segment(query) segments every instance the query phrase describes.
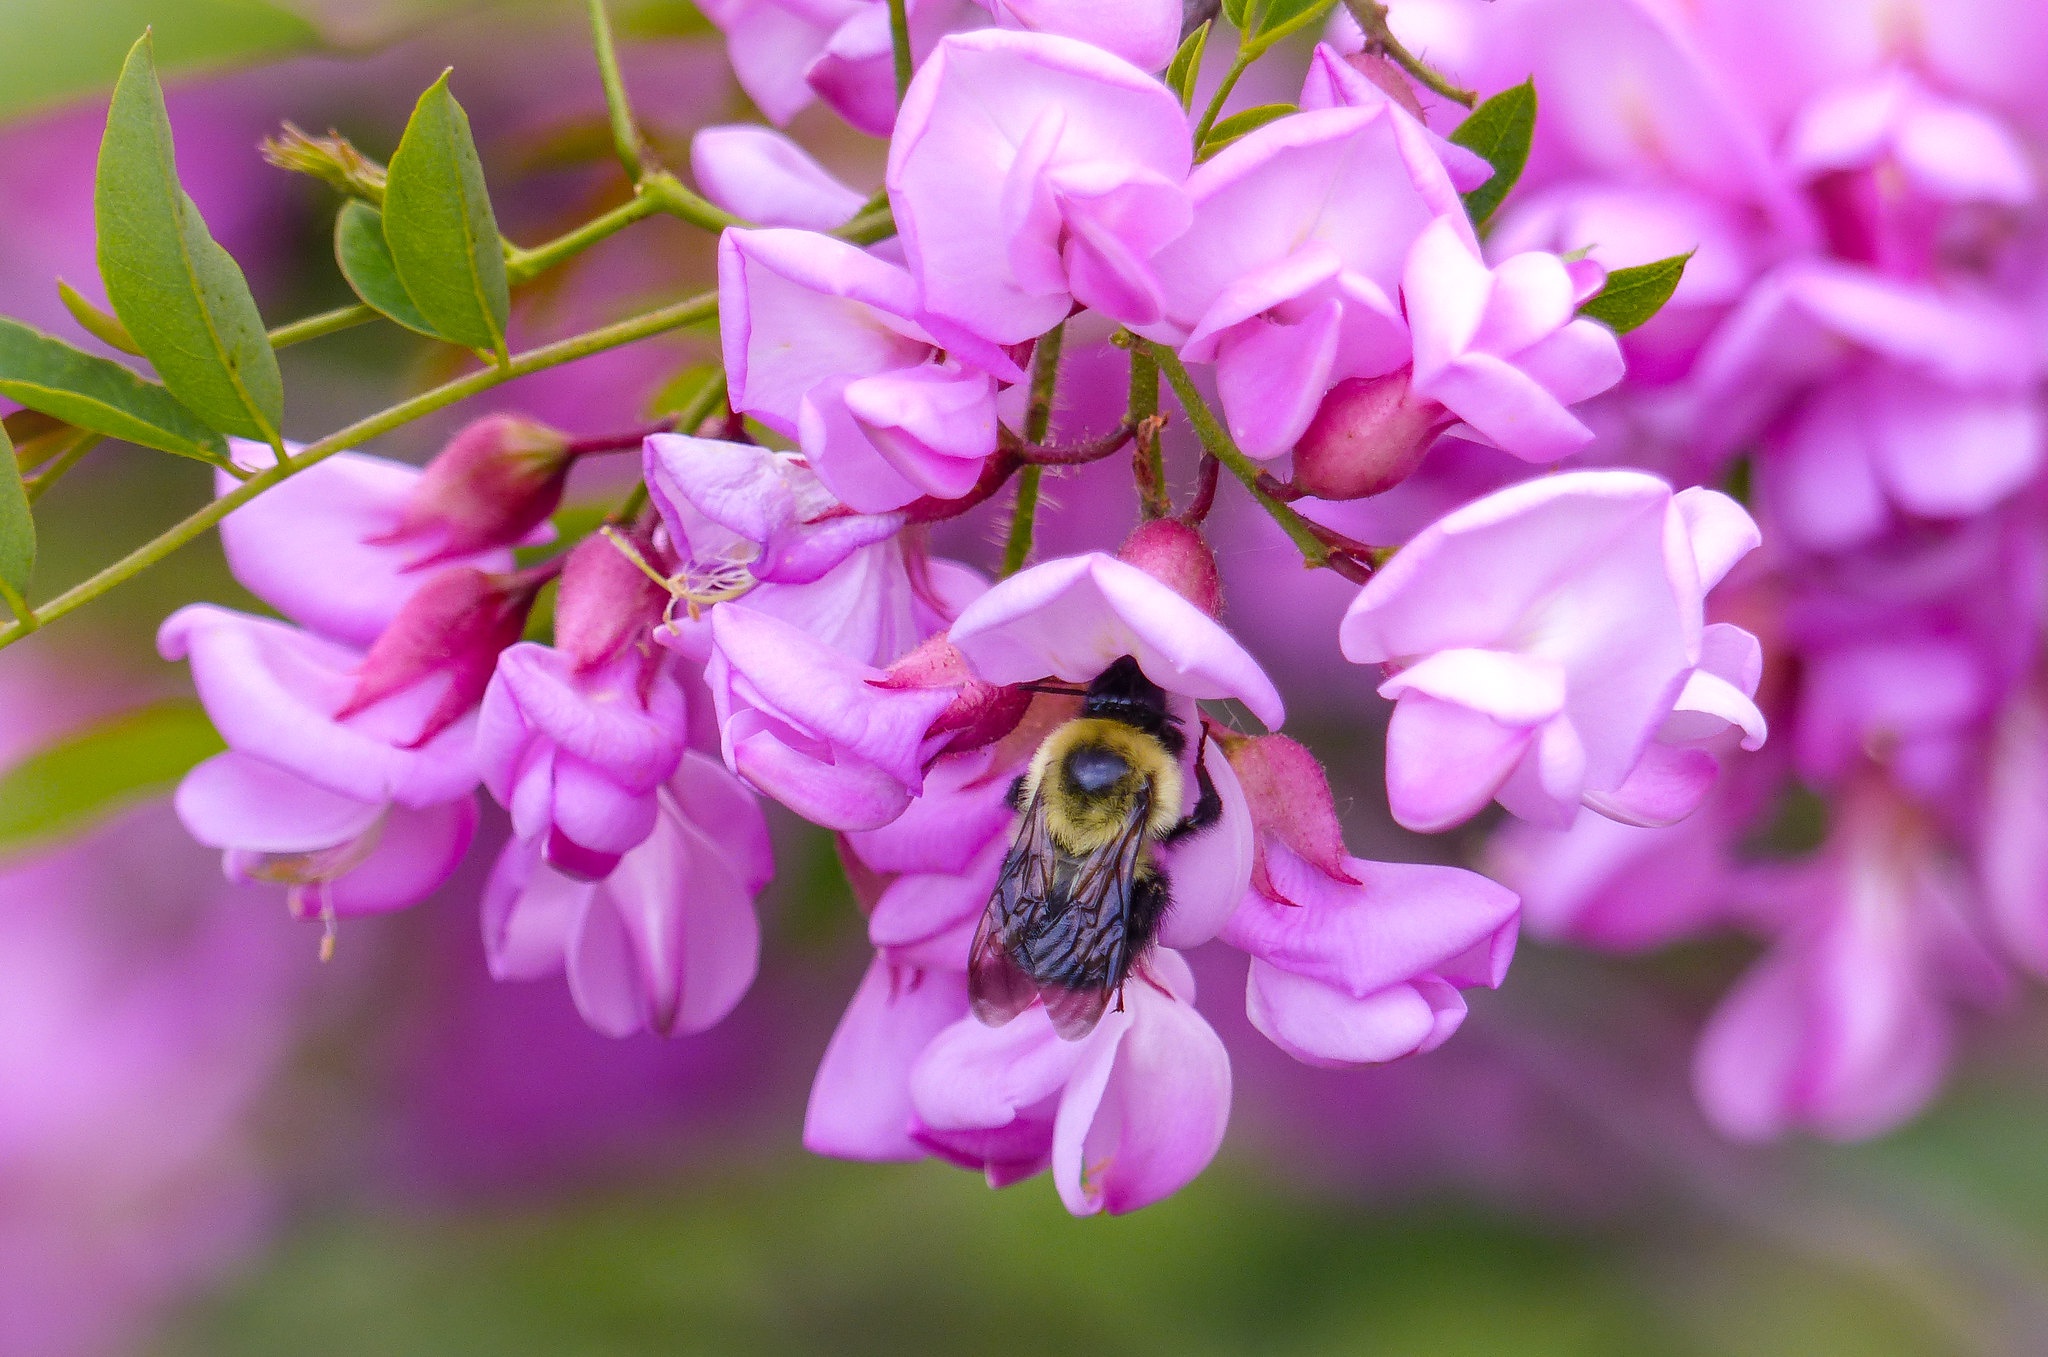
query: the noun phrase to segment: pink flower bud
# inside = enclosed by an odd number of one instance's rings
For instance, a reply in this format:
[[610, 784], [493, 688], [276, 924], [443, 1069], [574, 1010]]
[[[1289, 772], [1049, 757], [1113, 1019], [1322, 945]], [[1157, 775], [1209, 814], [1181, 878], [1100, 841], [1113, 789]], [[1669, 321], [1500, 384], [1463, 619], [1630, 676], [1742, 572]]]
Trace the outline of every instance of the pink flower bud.
[[517, 415], [495, 414], [466, 425], [427, 466], [403, 508], [398, 526], [372, 542], [381, 545], [440, 537], [439, 547], [420, 564], [430, 564], [480, 550], [516, 544], [552, 514], [559, 505], [572, 458], [569, 439], [557, 430]]
[[1128, 537], [1118, 553], [1119, 559], [1150, 574], [1214, 618], [1222, 611], [1222, 585], [1214, 555], [1199, 530], [1178, 520], [1160, 519], [1143, 523]]
[[1031, 693], [1019, 687], [986, 683], [973, 673], [962, 654], [945, 634], [936, 634], [894, 663], [876, 686], [895, 689], [954, 687], [959, 691], [952, 704], [928, 727], [928, 735], [952, 734], [945, 748], [955, 752], [983, 747], [1002, 739], [1018, 726], [1031, 702]]
[[[1225, 752], [1243, 790], [1254, 826], [1261, 838], [1275, 839], [1298, 857], [1339, 882], [1355, 884], [1327, 776], [1309, 749], [1283, 734], [1224, 740]], [[1262, 855], [1254, 874], [1254, 887], [1273, 899], [1281, 895], [1267, 877]]]
[[1410, 392], [1410, 370], [1405, 370], [1375, 378], [1350, 378], [1336, 384], [1327, 394], [1295, 448], [1294, 483], [1308, 493], [1327, 500], [1348, 500], [1379, 494], [1401, 483], [1419, 467], [1426, 452], [1439, 434], [1456, 420], [1436, 401], [1417, 399]]
[[[662, 621], [669, 596], [619, 545], [603, 534], [594, 534], [569, 552], [558, 589], [554, 627], [555, 647], [569, 656], [579, 672], [597, 668], [621, 653], [628, 646], [643, 639]], [[655, 552], [650, 533], [636, 532], [630, 535], [631, 543], [645, 559]]]
[[512, 575], [493, 575], [469, 566], [443, 570], [421, 586], [372, 645], [356, 674], [356, 687], [334, 717], [341, 721], [420, 683], [439, 678], [448, 685], [445, 693], [411, 748], [423, 745], [477, 705], [487, 688], [501, 652], [520, 638], [536, 595], [553, 573], [551, 566]]

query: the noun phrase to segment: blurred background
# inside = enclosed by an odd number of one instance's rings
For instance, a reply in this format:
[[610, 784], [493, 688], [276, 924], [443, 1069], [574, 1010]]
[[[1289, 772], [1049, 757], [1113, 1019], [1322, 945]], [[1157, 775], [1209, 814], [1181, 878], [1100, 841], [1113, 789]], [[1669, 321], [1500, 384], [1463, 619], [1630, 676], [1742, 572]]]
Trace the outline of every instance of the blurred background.
[[[560, 1354], [969, 1351], [1830, 1354], [2048, 1353], [2048, 1016], [2031, 996], [1981, 1036], [1943, 1101], [1910, 1128], [1868, 1146], [1734, 1147], [1699, 1120], [1685, 1077], [1699, 1015], [1753, 954], [1740, 942], [1697, 944], [1630, 962], [1525, 944], [1504, 992], [1474, 996], [1471, 1021], [1443, 1051], [1409, 1064], [1342, 1074], [1298, 1068], [1215, 1004], [1239, 1081], [1230, 1139], [1220, 1163], [1172, 1200], [1126, 1219], [1071, 1220], [1042, 1179], [998, 1193], [944, 1165], [870, 1166], [812, 1159], [798, 1145], [808, 1079], [866, 955], [829, 840], [782, 815], [762, 978], [731, 1020], [702, 1038], [611, 1041], [586, 1030], [559, 984], [493, 985], [477, 941], [475, 872], [420, 909], [347, 925], [330, 965], [272, 891], [233, 888], [177, 827], [163, 795], [212, 736], [151, 637], [176, 604], [200, 597], [249, 608], [209, 538], [32, 643], [0, 651], [0, 1354]], [[417, 93], [448, 65], [477, 130], [508, 237], [533, 242], [622, 197], [579, 4], [393, 0], [0, 0], [0, 311], [84, 342], [57, 299], [58, 276], [96, 298], [90, 185], [106, 90], [136, 34], [153, 25], [186, 183], [275, 322], [350, 300], [331, 260], [331, 197], [262, 163], [256, 143], [285, 119], [388, 156]], [[196, 464], [110, 445], [40, 502], [42, 597], [203, 503], [209, 481]], [[681, 165], [696, 126], [751, 117], [713, 32], [685, 4], [619, 2], [628, 80], [660, 152]], [[544, 339], [704, 286], [709, 238], [659, 220], [609, 241], [521, 302], [522, 333]], [[293, 436], [309, 438], [438, 375], [431, 346], [380, 326], [287, 350]], [[489, 399], [580, 433], [630, 427], [712, 342], [687, 334], [522, 380]], [[1303, 735], [1329, 762], [1362, 856], [1419, 857], [1464, 846], [1390, 839], [1359, 683], [1302, 703]], [[882, 150], [813, 109], [792, 130], [866, 193], [879, 182]], [[396, 434], [377, 451], [421, 460], [475, 405]], [[1241, 962], [1197, 956], [1204, 987], [1241, 988]]]

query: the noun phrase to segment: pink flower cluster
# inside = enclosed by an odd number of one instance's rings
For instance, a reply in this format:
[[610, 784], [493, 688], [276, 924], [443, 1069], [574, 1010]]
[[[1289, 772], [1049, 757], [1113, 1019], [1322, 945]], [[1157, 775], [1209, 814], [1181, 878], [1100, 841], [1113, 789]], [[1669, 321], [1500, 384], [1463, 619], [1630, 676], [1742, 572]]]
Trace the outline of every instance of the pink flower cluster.
[[[761, 796], [837, 834], [875, 955], [819, 1067], [804, 1134], [814, 1150], [865, 1159], [946, 1158], [1004, 1184], [1048, 1169], [1074, 1213], [1141, 1208], [1189, 1182], [1219, 1149], [1231, 1106], [1230, 1056], [1201, 1010], [1185, 952], [1217, 941], [1242, 956], [1250, 1024], [1297, 1060], [1347, 1068], [1431, 1051], [1460, 1027], [1467, 989], [1501, 983], [1518, 935], [1517, 894], [1457, 866], [1366, 861], [1349, 852], [1321, 763], [1286, 734], [1281, 692], [1220, 619], [1225, 599], [1198, 505], [998, 578], [936, 554], [926, 526], [975, 511], [1020, 468], [1083, 458], [1046, 440], [1043, 384], [1076, 403], [1104, 364], [1058, 368], [1062, 325], [1191, 366], [1245, 480], [1335, 502], [1401, 483], [1448, 431], [1526, 468], [1583, 452], [1595, 431], [1575, 408], [1622, 378], [1617, 335], [1579, 310], [1606, 276], [1583, 257], [1481, 243], [1461, 197], [1493, 172], [1330, 47], [1318, 48], [1297, 108], [1217, 147], [1158, 75], [1179, 41], [1179, 4], [911, 3], [915, 74], [897, 107], [882, 0], [726, 0], [710, 7], [748, 92], [778, 121], [817, 97], [889, 142], [886, 189], [898, 235], [865, 249], [827, 232], [862, 202], [793, 143], [762, 128], [707, 129], [693, 149], [699, 185], [757, 226], [727, 230], [718, 249], [719, 324], [731, 416], [644, 441], [646, 506], [550, 557], [546, 521], [581, 444], [502, 418], [466, 430], [424, 473], [356, 452], [333, 457], [226, 517], [221, 529], [237, 578], [288, 622], [193, 606], [164, 624], [164, 655], [186, 659], [230, 750], [187, 777], [178, 809], [236, 878], [284, 882], [295, 912], [329, 921], [416, 903], [445, 881], [469, 845], [484, 788], [512, 825], [482, 901], [486, 957], [500, 979], [563, 975], [583, 1017], [607, 1034], [701, 1032], [741, 1001], [762, 947], [753, 902], [773, 873]], [[1362, 585], [1329, 646], [1375, 675], [1392, 708], [1386, 777], [1395, 818], [1416, 830], [1449, 829], [1496, 801], [1532, 825], [1673, 825], [1709, 798], [1726, 755], [1763, 744], [1758, 640], [1732, 621], [1707, 621], [1707, 596], [1760, 541], [1748, 512], [1721, 492], [1616, 468], [1543, 476], [1465, 500], [1374, 568], [1356, 543], [1339, 553]], [[976, 938], [1025, 846], [1021, 789], [1096, 680], [1116, 670], [1160, 694], [1161, 771], [1146, 777], [1182, 798], [1122, 871], [1168, 882], [1165, 912], [1110, 981], [1101, 1020], [1077, 1025], [1034, 998], [998, 1025], [977, 993]], [[1160, 421], [1133, 417], [1104, 447], [1149, 446]], [[1285, 611], [1284, 575], [1259, 606]]]
[[[2048, 973], [2048, 861], [2039, 850], [2043, 783], [2041, 640], [2044, 252], [2038, 171], [2048, 120], [2035, 72], [2048, 54], [2048, 27], [2035, 7], [1998, 0], [1878, 5], [1839, 0], [1779, 6], [1720, 0], [1671, 7], [1646, 0], [1403, 0], [1394, 27], [1482, 91], [1534, 76], [1545, 103], [1523, 189], [1502, 213], [1490, 247], [1572, 250], [1613, 269], [1697, 249], [1671, 306], [1625, 341], [1632, 379], [1592, 414], [1600, 457], [1696, 481], [1747, 483], [1768, 546], [1731, 575], [1703, 641], [1708, 671], [1754, 689], [1758, 655], [1731, 620], [1764, 637], [1771, 654], [1759, 701], [1780, 729], [1779, 753], [1746, 767], [1683, 825], [1647, 830], [1582, 819], [1563, 832], [1514, 825], [1495, 842], [1493, 860], [1543, 934], [1628, 951], [1731, 925], [1763, 939], [1764, 952], [1706, 1022], [1693, 1074], [1703, 1108], [1730, 1135], [1864, 1137], [1895, 1127], [1935, 1095], [1971, 1010], [1998, 1006], [2019, 975]], [[1723, 686], [1691, 679], [1670, 734], [1691, 734], [1697, 709], [1751, 726]], [[1659, 774], [1659, 795], [1678, 795], [1683, 779]]]

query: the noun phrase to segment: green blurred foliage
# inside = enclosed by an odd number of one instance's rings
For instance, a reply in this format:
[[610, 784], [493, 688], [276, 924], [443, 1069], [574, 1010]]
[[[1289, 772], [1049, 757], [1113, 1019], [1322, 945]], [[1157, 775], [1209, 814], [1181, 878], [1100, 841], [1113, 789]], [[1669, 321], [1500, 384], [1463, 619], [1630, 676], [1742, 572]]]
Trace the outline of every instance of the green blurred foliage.
[[1746, 1249], [1679, 1248], [1450, 1207], [1388, 1212], [1278, 1189], [1237, 1165], [1221, 1165], [1181, 1196], [1127, 1219], [1071, 1221], [1045, 1179], [993, 1194], [973, 1176], [937, 1166], [865, 1166], [794, 1160], [749, 1166], [714, 1165], [688, 1183], [617, 1193], [552, 1209], [490, 1209], [458, 1215], [383, 1214], [333, 1220], [304, 1233], [228, 1294], [188, 1319], [162, 1346], [162, 1357], [360, 1354], [411, 1357], [816, 1352], [836, 1354], [1106, 1352], [1184, 1357], [1243, 1353], [1557, 1357], [1824, 1352], [1849, 1357], [1929, 1357], [1946, 1351], [1907, 1305], [1868, 1282]]
[[317, 44], [320, 32], [307, 19], [267, 0], [57, 0], [0, 0], [0, 120], [79, 95], [109, 89], [127, 51], [144, 28], [153, 28], [158, 61], [168, 73], [212, 69], [303, 51]]

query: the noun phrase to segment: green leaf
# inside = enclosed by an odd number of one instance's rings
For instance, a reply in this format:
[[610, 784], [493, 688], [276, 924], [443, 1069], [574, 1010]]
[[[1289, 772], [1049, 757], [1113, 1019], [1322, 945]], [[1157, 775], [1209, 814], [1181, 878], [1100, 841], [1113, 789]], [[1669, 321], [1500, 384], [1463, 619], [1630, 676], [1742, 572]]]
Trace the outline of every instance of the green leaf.
[[1247, 16], [1249, 24], [1248, 32], [1268, 46], [1318, 19], [1333, 6], [1335, 0], [1267, 0], [1261, 5], [1254, 0], [1251, 13]]
[[0, 856], [83, 830], [95, 821], [135, 803], [167, 792], [192, 767], [226, 747], [197, 703], [182, 700], [131, 710], [72, 733], [32, 754], [0, 775]]
[[163, 71], [213, 70], [310, 50], [321, 37], [312, 23], [267, 0], [98, 0], [80, 4], [53, 3], [49, 0], [0, 0], [0, 120], [14, 120], [27, 111], [106, 91], [137, 31], [153, 25], [155, 54]]
[[1213, 126], [1200, 151], [1200, 158], [1206, 158], [1236, 139], [1261, 126], [1298, 111], [1296, 105], [1288, 103], [1277, 103], [1256, 106], [1239, 112], [1221, 120]]
[[223, 466], [227, 465], [227, 447], [220, 434], [206, 427], [164, 387], [146, 381], [119, 363], [82, 351], [20, 323], [0, 317], [0, 392], [18, 403], [78, 427], [145, 446]]
[[1242, 31], [1247, 27], [1249, 5], [1260, 3], [1260, 0], [1221, 0], [1221, 8], [1224, 18], [1235, 27]]
[[420, 99], [390, 163], [384, 210], [384, 233], [399, 280], [428, 324], [449, 340], [505, 358], [510, 301], [503, 249], [466, 114], [449, 91], [446, 71]]
[[112, 307], [172, 393], [205, 423], [221, 431], [274, 442], [280, 438], [284, 393], [275, 355], [241, 269], [211, 237], [198, 210], [177, 179], [170, 126], [145, 33], [130, 52], [113, 97], [100, 154], [95, 193], [100, 269]]
[[[26, 593], [36, 557], [36, 538], [34, 522], [14, 450], [4, 430], [0, 427], [0, 579], [18, 596]], [[0, 816], [6, 813], [6, 802], [0, 798]]]
[[1675, 292], [1693, 252], [1682, 254], [1643, 265], [1619, 269], [1610, 273], [1601, 291], [1581, 305], [1579, 313], [1605, 323], [1618, 333], [1626, 333], [1644, 324], [1660, 310]]
[[344, 205], [335, 224], [335, 249], [338, 266], [351, 287], [363, 301], [402, 326], [436, 338], [442, 338], [426, 321], [399, 279], [385, 236], [381, 212], [365, 203], [353, 200]]
[[117, 317], [97, 306], [60, 277], [56, 284], [62, 302], [75, 321], [87, 332], [115, 349], [140, 357], [142, 351]]
[[1203, 23], [1191, 32], [1181, 44], [1166, 72], [1165, 84], [1178, 95], [1184, 111], [1191, 109], [1208, 36], [1214, 20]]
[[[722, 387], [726, 375], [720, 365], [707, 363], [689, 366], [676, 373], [657, 390], [648, 402], [645, 413], [652, 418], [684, 414], [705, 403], [714, 382]], [[695, 429], [681, 429], [685, 433], [694, 433]]]
[[1462, 196], [1466, 209], [1475, 229], [1484, 226], [1517, 182], [1525, 165], [1532, 141], [1537, 111], [1537, 98], [1532, 80], [1502, 91], [1481, 103], [1448, 137], [1451, 141], [1478, 154], [1492, 166], [1494, 173], [1485, 183]]

